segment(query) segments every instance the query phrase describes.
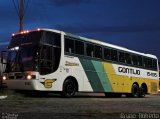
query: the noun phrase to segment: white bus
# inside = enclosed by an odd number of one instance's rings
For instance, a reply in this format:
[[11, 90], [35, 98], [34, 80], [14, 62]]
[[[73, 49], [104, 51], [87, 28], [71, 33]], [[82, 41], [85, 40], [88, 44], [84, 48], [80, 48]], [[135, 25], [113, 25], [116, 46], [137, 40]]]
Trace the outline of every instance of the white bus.
[[11, 41], [8, 47], [8, 55], [6, 69], [3, 75], [3, 80], [5, 84], [9, 89], [20, 90], [48, 91], [59, 92], [66, 97], [70, 97], [74, 96], [76, 92], [96, 92], [105, 93], [106, 96], [121, 96], [121, 94], [126, 94], [127, 96], [138, 97], [144, 97], [148, 93], [157, 93], [159, 85], [158, 61], [156, 56], [142, 53], [138, 52], [122, 47], [99, 41], [78, 36], [68, 33], [61, 31], [49, 29], [37, 29], [35, 30], [26, 31], [19, 33], [13, 34]]

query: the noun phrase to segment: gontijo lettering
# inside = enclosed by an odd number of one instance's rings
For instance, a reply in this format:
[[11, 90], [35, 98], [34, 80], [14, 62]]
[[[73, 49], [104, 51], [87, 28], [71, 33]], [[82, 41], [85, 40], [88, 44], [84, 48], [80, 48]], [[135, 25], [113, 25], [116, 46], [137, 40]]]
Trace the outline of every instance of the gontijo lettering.
[[122, 67], [118, 67], [118, 72], [127, 74], [131, 74], [140, 75], [140, 70], [135, 69], [131, 68]]

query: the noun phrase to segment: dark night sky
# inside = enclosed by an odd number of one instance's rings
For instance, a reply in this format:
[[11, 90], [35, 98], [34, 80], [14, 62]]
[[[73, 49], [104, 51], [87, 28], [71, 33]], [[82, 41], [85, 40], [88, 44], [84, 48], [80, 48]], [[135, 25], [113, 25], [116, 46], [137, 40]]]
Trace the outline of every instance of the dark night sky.
[[[160, 41], [160, 0], [29, 0], [29, 4], [28, 8], [24, 17], [24, 29], [26, 30], [30, 29], [43, 28], [49, 28], [61, 30], [69, 32], [86, 37], [95, 39], [118, 45], [134, 50], [146, 53], [150, 53], [156, 55], [160, 58], [160, 45], [159, 47]], [[15, 10], [12, 0], [1, 0], [0, 7], [0, 27], [1, 25], [0, 32], [0, 44], [1, 50], [5, 48], [10, 38], [11, 34], [18, 31], [19, 29], [18, 17]]]

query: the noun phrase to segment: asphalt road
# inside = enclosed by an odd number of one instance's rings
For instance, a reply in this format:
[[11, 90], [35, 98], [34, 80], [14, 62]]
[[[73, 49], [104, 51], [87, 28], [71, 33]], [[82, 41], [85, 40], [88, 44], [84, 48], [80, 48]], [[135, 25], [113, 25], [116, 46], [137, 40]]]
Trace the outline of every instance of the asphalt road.
[[93, 93], [89, 94], [87, 93], [77, 94], [74, 98], [62, 98], [58, 95], [40, 96], [26, 96], [19, 94], [8, 94], [8, 96], [6, 99], [0, 100], [0, 119], [34, 119], [159, 119], [160, 117], [160, 95], [147, 95], [146, 98], [128, 98], [124, 97], [120, 98], [107, 98], [102, 94]]

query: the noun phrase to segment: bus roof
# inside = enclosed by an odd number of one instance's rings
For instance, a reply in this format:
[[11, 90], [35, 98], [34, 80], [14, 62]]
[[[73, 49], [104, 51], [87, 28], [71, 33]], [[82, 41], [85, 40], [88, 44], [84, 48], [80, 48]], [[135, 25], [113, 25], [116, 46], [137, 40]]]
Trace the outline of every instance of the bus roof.
[[143, 53], [128, 49], [128, 48], [123, 47], [116, 45], [115, 45], [101, 41], [93, 39], [91, 39], [87, 38], [72, 34], [73, 33], [68, 33], [66, 32], [53, 29], [40, 29], [42, 30], [49, 31], [53, 32], [62, 33], [70, 37], [71, 37], [85, 41], [86, 41], [100, 45], [102, 45], [108, 47], [113, 48], [124, 51], [136, 54], [141, 55], [148, 57], [157, 59], [157, 57], [156, 56], [151, 54], [147, 54]]

